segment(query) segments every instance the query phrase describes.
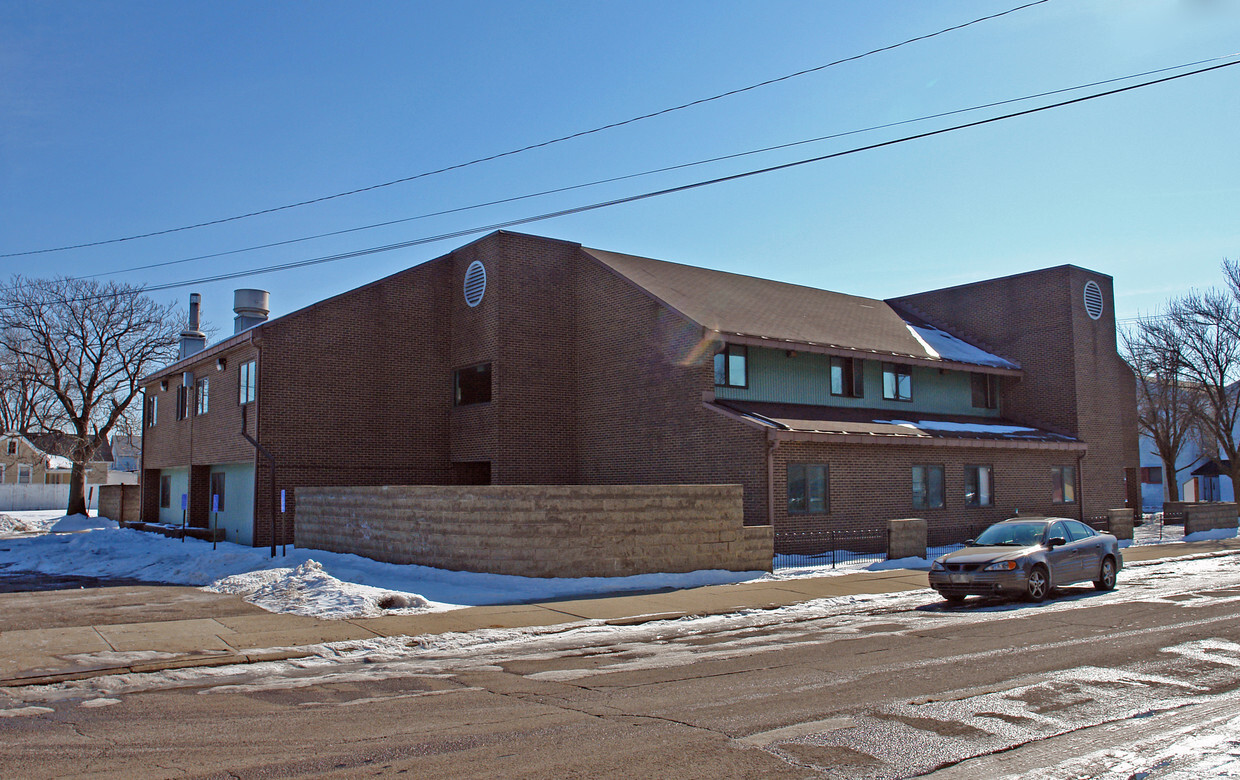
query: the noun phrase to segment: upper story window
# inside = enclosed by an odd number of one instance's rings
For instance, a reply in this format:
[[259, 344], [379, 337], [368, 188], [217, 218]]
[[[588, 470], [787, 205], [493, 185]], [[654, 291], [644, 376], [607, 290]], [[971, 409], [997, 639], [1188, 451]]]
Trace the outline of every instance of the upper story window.
[[146, 425], [150, 427], [157, 425], [158, 411], [158, 396], [152, 394], [145, 397], [146, 409]]
[[1163, 471], [1162, 467], [1156, 466], [1154, 467], [1141, 467], [1140, 472], [1141, 478], [1141, 482], [1145, 484], [1156, 484], [1161, 485], [1163, 482]]
[[830, 391], [833, 396], [855, 397], [859, 398], [864, 396], [863, 369], [863, 362], [861, 358], [832, 357], [830, 363]]
[[252, 360], [242, 363], [239, 367], [239, 404], [246, 404], [256, 401], [257, 384], [256, 361]]
[[912, 386], [911, 367], [899, 364], [883, 363], [883, 399], [888, 400], [912, 401]]
[[454, 372], [454, 406], [460, 406], [490, 402], [492, 398], [492, 366], [490, 362], [459, 369]]
[[971, 373], [972, 403], [973, 408], [997, 409], [999, 405], [998, 398], [998, 377], [991, 374]]
[[747, 346], [728, 343], [723, 350], [714, 356], [715, 385], [744, 388], [748, 386], [747, 379]]
[[1057, 466], [1052, 468], [1052, 497], [1053, 503], [1075, 503], [1076, 472], [1074, 466]]
[[186, 385], [182, 384], [177, 387], [177, 399], [176, 420], [184, 420], [188, 415], [189, 401], [189, 389]]
[[6, 447], [6, 451], [8, 455], [12, 456], [18, 454], [18, 444], [16, 440], [8, 440]]
[[204, 377], [197, 380], [195, 387], [195, 414], [200, 415], [207, 414], [209, 407], [209, 379]]

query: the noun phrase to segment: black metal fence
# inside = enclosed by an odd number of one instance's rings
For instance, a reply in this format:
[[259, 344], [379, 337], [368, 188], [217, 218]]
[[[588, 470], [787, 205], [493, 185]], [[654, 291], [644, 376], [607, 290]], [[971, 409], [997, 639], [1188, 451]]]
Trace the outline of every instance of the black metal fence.
[[860, 562], [878, 562], [886, 559], [889, 539], [887, 527], [873, 529], [851, 530], [819, 530], [785, 531], [777, 533], [775, 537], [775, 547], [778, 551], [774, 560], [774, 570], [781, 570], [802, 568], [833, 567]]

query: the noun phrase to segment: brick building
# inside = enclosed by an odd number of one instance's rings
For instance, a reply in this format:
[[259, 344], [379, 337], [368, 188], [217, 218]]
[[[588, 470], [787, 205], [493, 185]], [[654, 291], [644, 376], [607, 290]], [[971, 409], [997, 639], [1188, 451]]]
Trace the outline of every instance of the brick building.
[[1020, 512], [1090, 517], [1127, 504], [1137, 458], [1133, 379], [1116, 353], [1111, 278], [1071, 265], [882, 301], [608, 252], [551, 239], [500, 231], [428, 262], [267, 322], [261, 307], [239, 310], [239, 332], [144, 379], [143, 519], [180, 523], [182, 494], [192, 526], [218, 522], [232, 540], [259, 545], [270, 541], [273, 498], [286, 489], [291, 517], [296, 486], [450, 484], [741, 484], [746, 524], [774, 524], [777, 548], [789, 549], [796, 532], [873, 527], [890, 518], [924, 516], [933, 528], [949, 523], [993, 521]]

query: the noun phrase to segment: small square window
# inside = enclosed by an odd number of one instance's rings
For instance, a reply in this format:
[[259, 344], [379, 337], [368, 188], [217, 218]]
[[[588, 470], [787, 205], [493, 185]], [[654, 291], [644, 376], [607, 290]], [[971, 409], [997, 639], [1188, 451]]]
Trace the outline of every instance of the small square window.
[[911, 367], [906, 365], [883, 363], [883, 398], [887, 400], [912, 401], [911, 375]]
[[944, 467], [940, 465], [914, 465], [912, 469], [912, 501], [914, 509], [941, 509], [945, 507], [944, 477]]
[[973, 408], [998, 409], [998, 377], [990, 374], [971, 373], [972, 404]]
[[859, 398], [864, 396], [864, 388], [863, 361], [858, 358], [832, 357], [830, 361], [830, 391], [833, 396], [854, 397]]
[[488, 403], [492, 400], [492, 363], [484, 363], [460, 369], [454, 371], [454, 405], [459, 406]]
[[729, 344], [723, 350], [715, 355], [714, 360], [715, 384], [719, 386], [736, 387], [743, 388], [747, 387], [747, 347], [743, 345]]

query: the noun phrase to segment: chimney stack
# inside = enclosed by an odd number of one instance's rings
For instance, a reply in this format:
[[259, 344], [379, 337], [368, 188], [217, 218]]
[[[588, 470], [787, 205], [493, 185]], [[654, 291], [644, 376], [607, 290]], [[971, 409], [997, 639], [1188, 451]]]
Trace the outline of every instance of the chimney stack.
[[234, 302], [235, 322], [234, 334], [267, 321], [269, 312], [269, 291], [255, 289], [236, 289], [234, 295]]
[[206, 335], [200, 330], [200, 317], [201, 295], [193, 292], [190, 296], [188, 327], [180, 333], [179, 354], [178, 360], [182, 360], [205, 349], [206, 343]]

